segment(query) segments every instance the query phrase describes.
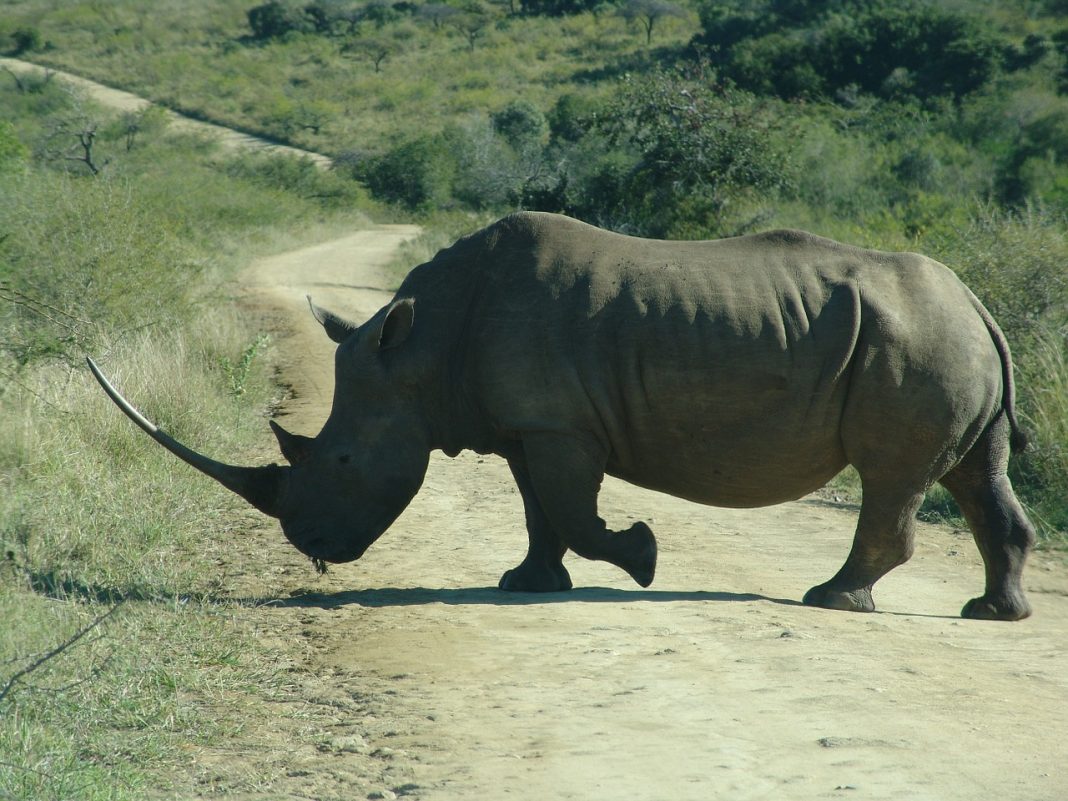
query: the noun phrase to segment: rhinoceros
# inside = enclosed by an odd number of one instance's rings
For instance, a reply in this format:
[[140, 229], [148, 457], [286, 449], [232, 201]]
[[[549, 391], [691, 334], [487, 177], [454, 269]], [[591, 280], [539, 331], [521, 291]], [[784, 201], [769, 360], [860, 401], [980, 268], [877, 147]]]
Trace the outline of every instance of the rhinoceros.
[[279, 518], [287, 540], [316, 561], [343, 562], [357, 559], [386, 531], [419, 490], [433, 449], [454, 456], [465, 449], [506, 459], [524, 503], [529, 546], [525, 558], [499, 580], [501, 590], [542, 592], [569, 590], [573, 583], [561, 559], [567, 550], [623, 568], [642, 588], [653, 582], [658, 543], [644, 521], [613, 532], [598, 515], [598, 493], [604, 474], [699, 503], [727, 507], [761, 507], [803, 497], [852, 464], [861, 476], [863, 499], [851, 552], [835, 576], [804, 594], [805, 605], [871, 612], [873, 584], [913, 553], [915, 515], [927, 490], [939, 481], [959, 504], [985, 562], [985, 592], [962, 607], [963, 617], [1014, 620], [1030, 615], [1020, 576], [1035, 533], [1005, 474], [1010, 453], [1027, 443], [1015, 417], [1013, 367], [1005, 337], [989, 313], [949, 268], [921, 255], [860, 249], [799, 231], [784, 230], [711, 241], [655, 241], [604, 231], [565, 216], [518, 212], [460, 240], [407, 274], [393, 300], [360, 326], [312, 304], [312, 310], [336, 346], [334, 406], [315, 438], [290, 433], [270, 421], [288, 466], [236, 467], [207, 458], [175, 441], [138, 413], [90, 366], [117, 404], [160, 443], [267, 514]]

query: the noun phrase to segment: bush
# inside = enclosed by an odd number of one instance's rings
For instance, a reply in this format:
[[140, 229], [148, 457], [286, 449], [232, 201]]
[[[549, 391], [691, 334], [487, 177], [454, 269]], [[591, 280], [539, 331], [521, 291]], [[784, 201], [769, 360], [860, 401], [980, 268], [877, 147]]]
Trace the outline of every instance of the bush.
[[854, 83], [861, 91], [885, 98], [903, 94], [925, 99], [947, 96], [958, 99], [990, 83], [1002, 63], [1003, 55], [1011, 50], [1008, 41], [985, 26], [978, 18], [914, 1], [901, 3], [884, 0], [848, 0], [811, 4], [773, 2], [760, 14], [747, 5], [707, 4], [700, 13], [705, 34], [699, 40], [719, 54], [716, 59], [727, 75], [752, 91], [772, 93], [782, 97], [830, 96]]
[[40, 31], [36, 28], [30, 27], [16, 28], [11, 35], [14, 47], [13, 54], [17, 56], [23, 54], [40, 50], [42, 46], [42, 37]]
[[513, 100], [505, 108], [491, 115], [494, 129], [500, 135], [513, 147], [519, 150], [541, 146], [548, 132], [548, 124], [544, 114], [527, 100]]
[[260, 41], [283, 37], [287, 34], [294, 31], [302, 31], [312, 27], [309, 18], [300, 11], [276, 0], [271, 1], [251, 9], [247, 13], [247, 19], [254, 39]]
[[1068, 195], [1065, 183], [1068, 178], [1068, 105], [1052, 109], [1021, 125], [1012, 149], [1001, 170], [999, 186], [1002, 199], [1009, 204], [1019, 205], [1040, 199], [1060, 205], [1064, 209], [1068, 209]]
[[445, 137], [440, 135], [426, 135], [404, 143], [382, 155], [366, 158], [353, 167], [354, 176], [363, 182], [376, 198], [402, 205], [411, 210], [425, 209], [449, 205], [452, 193], [452, 184], [456, 169], [455, 156]]
[[546, 16], [562, 16], [576, 14], [592, 10], [602, 2], [602, 0], [523, 0], [523, 9], [527, 14]]
[[359, 187], [340, 172], [323, 171], [309, 158], [278, 153], [249, 153], [240, 154], [226, 163], [226, 173], [232, 177], [245, 179], [257, 185], [292, 194], [304, 199], [313, 201], [327, 208], [351, 207], [360, 197]]
[[4, 228], [5, 237], [0, 242], [0, 277], [7, 302], [0, 309], [0, 349], [20, 365], [48, 357], [60, 358], [76, 366], [104, 328], [121, 332], [172, 318], [191, 303], [190, 285], [200, 270], [187, 247], [159, 222], [121, 181], [106, 179], [89, 181], [70, 176], [42, 174], [38, 170], [9, 180], [10, 191], [0, 195], [0, 219], [23, 222]]
[[0, 174], [24, 165], [29, 155], [29, 150], [16, 136], [13, 125], [6, 121], [0, 121]]
[[[643, 78], [625, 78], [618, 92], [597, 116], [594, 131], [611, 148], [620, 151], [588, 176], [590, 182], [575, 197], [575, 212], [585, 215], [602, 206], [626, 212], [626, 228], [651, 236], [679, 236], [722, 233], [730, 201], [747, 190], [779, 190], [792, 184], [791, 160], [777, 138], [781, 125], [777, 114], [747, 93], [717, 82], [707, 70], [700, 68], [689, 73], [657, 71]], [[621, 157], [633, 160], [625, 170]]]

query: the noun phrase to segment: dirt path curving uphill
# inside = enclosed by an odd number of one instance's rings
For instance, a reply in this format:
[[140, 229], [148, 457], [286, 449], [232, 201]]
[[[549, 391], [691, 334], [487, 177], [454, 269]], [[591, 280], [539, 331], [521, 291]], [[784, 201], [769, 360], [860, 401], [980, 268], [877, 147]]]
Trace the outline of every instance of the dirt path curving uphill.
[[[915, 558], [876, 587], [880, 614], [858, 615], [805, 608], [795, 600], [838, 568], [850, 544], [856, 510], [815, 497], [765, 510], [738, 511], [702, 507], [607, 480], [601, 512], [616, 529], [637, 517], [652, 523], [662, 547], [656, 583], [643, 592], [615, 568], [567, 557], [577, 591], [542, 596], [503, 594], [494, 589], [499, 575], [522, 557], [525, 545], [521, 503], [502, 460], [466, 454], [453, 461], [436, 454], [421, 494], [394, 526], [358, 563], [334, 567], [320, 580], [271, 523], [262, 526], [248, 547], [269, 552], [274, 574], [234, 580], [234, 594], [279, 599], [250, 612], [296, 662], [294, 702], [316, 714], [279, 713], [277, 730], [246, 732], [227, 753], [228, 767], [204, 754], [208, 774], [231, 776], [230, 797], [264, 798], [575, 799], [886, 799], [1064, 801], [1068, 794], [1068, 581], [1063, 567], [1038, 556], [1025, 577], [1036, 616], [1018, 625], [962, 621], [958, 608], [982, 587], [981, 563], [968, 533], [922, 525]], [[314, 435], [329, 412], [333, 347], [306, 310], [305, 294], [359, 322], [392, 297], [380, 263], [412, 229], [394, 225], [262, 261], [248, 274], [249, 301], [285, 332], [278, 343], [284, 379], [297, 395], [284, 409], [288, 428]], [[262, 792], [238, 792], [237, 774], [258, 775]]]

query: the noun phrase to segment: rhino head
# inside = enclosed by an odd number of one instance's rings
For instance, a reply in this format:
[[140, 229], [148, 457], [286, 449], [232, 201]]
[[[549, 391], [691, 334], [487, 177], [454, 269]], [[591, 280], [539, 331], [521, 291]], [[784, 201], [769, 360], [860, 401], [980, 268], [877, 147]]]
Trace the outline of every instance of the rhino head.
[[92, 373], [110, 397], [132, 420], [169, 451], [239, 495], [262, 512], [279, 519], [288, 541], [318, 563], [351, 561], [359, 558], [405, 509], [422, 484], [429, 458], [430, 436], [420, 412], [414, 383], [397, 374], [395, 359], [410, 334], [414, 320], [414, 301], [401, 299], [384, 308], [362, 326], [356, 326], [313, 305], [311, 309], [330, 337], [339, 343], [335, 356], [335, 390], [331, 413], [319, 434], [313, 438], [290, 433], [272, 420], [270, 424], [288, 466], [239, 467], [213, 460], [179, 443], [143, 416], [114, 388], [91, 359], [87, 360]]

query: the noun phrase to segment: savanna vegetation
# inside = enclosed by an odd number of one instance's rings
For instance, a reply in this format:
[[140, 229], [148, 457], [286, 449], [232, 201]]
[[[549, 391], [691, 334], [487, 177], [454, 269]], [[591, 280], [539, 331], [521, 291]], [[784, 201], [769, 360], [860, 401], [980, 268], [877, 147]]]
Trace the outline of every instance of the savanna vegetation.
[[[244, 509], [198, 482], [177, 477], [166, 457], [131, 436], [84, 371], [84, 354], [96, 354], [166, 427], [220, 453], [248, 452], [262, 435], [263, 418], [277, 394], [264, 360], [271, 343], [237, 312], [229, 281], [251, 255], [278, 250], [364, 223], [353, 207], [360, 188], [296, 161], [222, 154], [211, 141], [169, 131], [158, 110], [124, 116], [106, 112], [67, 91], [58, 81], [23, 76], [0, 87], [0, 471], [0, 797], [24, 799], [142, 799], [169, 769], [187, 769], [190, 747], [230, 735], [241, 712], [280, 693], [287, 658], [272, 653], [216, 594], [230, 535], [219, 520], [241, 521]], [[219, 539], [205, 542], [204, 530], [216, 531]]]
[[[120, 609], [58, 658], [0, 691], [0, 796], [134, 798], [144, 773], [174, 765], [175, 744], [218, 735], [219, 727], [189, 695], [270, 692], [270, 674], [251, 690], [255, 644], [211, 597], [213, 546], [201, 537], [204, 521], [240, 518], [239, 504], [173, 476], [167, 456], [129, 433], [80, 371], [83, 352], [105, 353], [119, 380], [173, 432], [215, 453], [245, 449], [274, 392], [261, 367], [268, 343], [233, 310], [227, 281], [249, 256], [353, 222], [357, 207], [422, 218], [446, 238], [516, 207], [560, 211], [618, 230], [659, 237], [712, 237], [791, 225], [865, 246], [924, 251], [956, 269], [1000, 320], [1014, 348], [1022, 412], [1033, 447], [1013, 461], [1013, 477], [1048, 546], [1064, 546], [1068, 515], [1068, 4], [1057, 0], [819, 0], [688, 0], [308, 1], [206, 0], [183, 2], [13, 0], [0, 20], [0, 51], [136, 91], [168, 107], [334, 156], [332, 174], [291, 159], [226, 156], [204, 141], [170, 132], [158, 112], [109, 117], [50, 81], [0, 73], [0, 615], [0, 678], [11, 676], [123, 600]], [[944, 497], [934, 493], [927, 514], [953, 513]]]

